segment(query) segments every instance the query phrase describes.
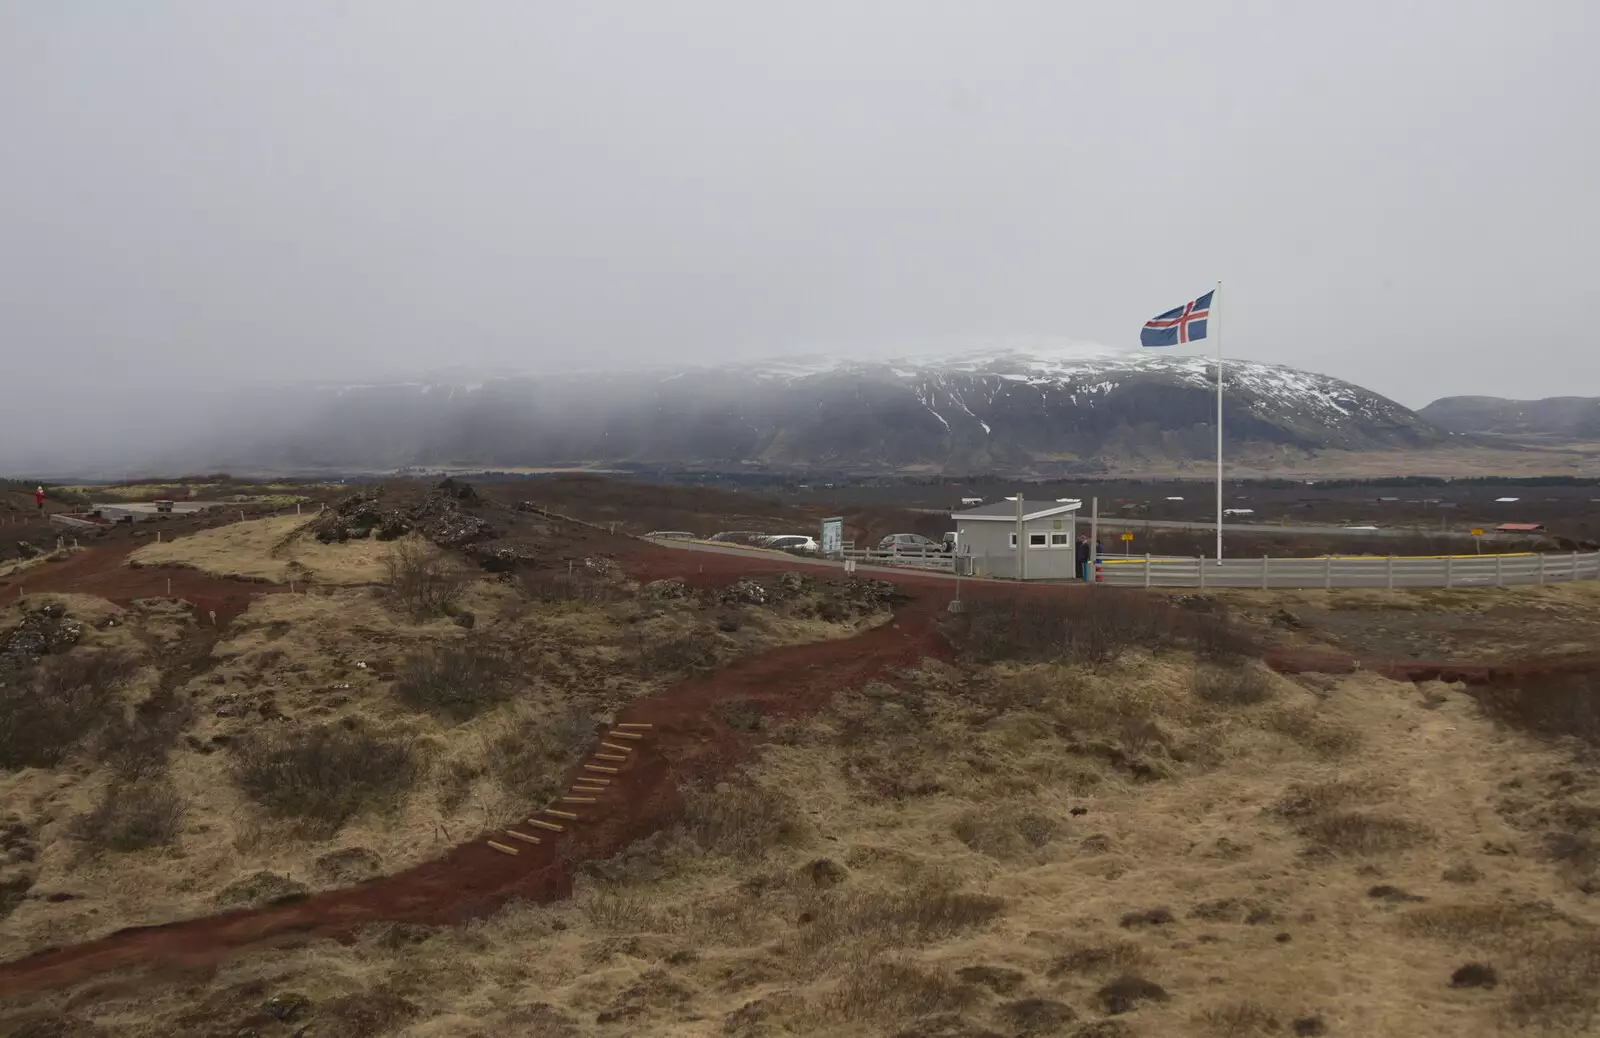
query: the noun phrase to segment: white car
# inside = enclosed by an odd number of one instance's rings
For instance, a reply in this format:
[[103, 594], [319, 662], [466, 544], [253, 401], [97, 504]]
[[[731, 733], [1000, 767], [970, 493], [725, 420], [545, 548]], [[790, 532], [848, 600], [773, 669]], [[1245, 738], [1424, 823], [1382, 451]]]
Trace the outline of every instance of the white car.
[[820, 547], [816, 539], [806, 535], [777, 535], [761, 538], [760, 547], [798, 553], [814, 554], [819, 552]]

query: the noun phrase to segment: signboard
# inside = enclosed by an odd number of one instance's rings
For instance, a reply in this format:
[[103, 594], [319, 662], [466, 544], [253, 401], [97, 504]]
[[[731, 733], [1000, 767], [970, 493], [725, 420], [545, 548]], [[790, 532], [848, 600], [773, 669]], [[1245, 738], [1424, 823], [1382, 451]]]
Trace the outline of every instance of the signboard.
[[1480, 537], [1484, 534], [1484, 530], [1481, 528], [1473, 528], [1470, 532], [1472, 536], [1476, 537]]
[[843, 520], [841, 516], [821, 519], [820, 537], [819, 541], [821, 553], [826, 556], [836, 556], [842, 554], [843, 540], [842, 536]]
[[1134, 534], [1130, 531], [1126, 531], [1121, 535], [1121, 539], [1125, 542], [1132, 542], [1134, 539]]

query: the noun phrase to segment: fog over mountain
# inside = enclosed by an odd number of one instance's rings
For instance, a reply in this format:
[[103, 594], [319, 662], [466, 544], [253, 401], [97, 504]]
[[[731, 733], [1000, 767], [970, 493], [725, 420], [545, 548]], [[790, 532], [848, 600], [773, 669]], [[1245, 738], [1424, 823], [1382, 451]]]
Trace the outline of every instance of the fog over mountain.
[[[545, 387], [553, 371], [711, 368], [801, 354], [880, 359], [1026, 336], [1134, 347], [1142, 321], [1223, 282], [1216, 325], [1228, 355], [1339, 377], [1413, 407], [1449, 394], [1492, 392], [1525, 398], [1600, 391], [1600, 355], [1576, 338], [1570, 316], [1592, 293], [1593, 243], [1600, 235], [1600, 146], [1586, 129], [1600, 105], [1600, 5], [1580, 0], [1235, 5], [814, 0], [800, 5], [701, 0], [613, 5], [484, 0], [473, 4], [77, 0], [0, 4], [0, 467], [16, 472], [198, 455], [291, 452], [391, 458], [500, 441], [514, 403], [421, 422], [404, 393], [365, 396], [366, 428], [328, 411], [306, 383], [397, 384], [443, 368], [536, 375]], [[783, 408], [816, 405], [820, 381], [786, 405], [763, 390], [750, 444], [719, 432], [715, 450], [794, 458], [804, 443], [844, 457], [884, 450], [921, 458], [935, 414], [908, 404], [901, 436], [866, 426], [852, 447], [807, 434]], [[953, 428], [945, 459], [1089, 453], [1126, 442], [1050, 399], [1051, 428], [971, 440], [959, 408], [933, 407]], [[649, 416], [606, 427], [627, 449], [701, 453], [700, 432], [652, 445]], [[539, 429], [549, 449], [596, 451], [577, 430]], [[1141, 451], [1187, 451], [1188, 410], [1181, 425]], [[704, 408], [746, 390], [705, 380]], [[618, 376], [641, 407], [661, 394]], [[620, 398], [593, 402], [612, 423]]]
[[[1005, 345], [940, 357], [861, 361], [812, 356], [713, 368], [691, 366], [468, 378], [460, 370], [403, 382], [285, 386], [224, 402], [230, 415], [216, 435], [181, 439], [141, 457], [129, 440], [107, 443], [105, 457], [152, 470], [367, 471], [413, 466], [516, 467], [627, 463], [718, 468], [763, 465], [786, 470], [1073, 472], [1136, 471], [1215, 456], [1214, 361], [1150, 351], [1116, 351], [1088, 344]], [[1253, 362], [1228, 362], [1224, 368], [1225, 434], [1229, 451], [1258, 458], [1335, 451], [1438, 447], [1457, 439], [1391, 400], [1339, 379]]]

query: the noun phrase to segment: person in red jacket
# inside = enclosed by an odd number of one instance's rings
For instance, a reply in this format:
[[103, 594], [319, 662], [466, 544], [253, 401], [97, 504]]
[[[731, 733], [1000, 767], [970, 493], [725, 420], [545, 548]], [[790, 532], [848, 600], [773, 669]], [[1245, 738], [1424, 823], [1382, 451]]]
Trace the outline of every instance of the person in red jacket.
[[44, 489], [41, 485], [36, 487], [34, 494], [34, 499], [36, 504], [36, 508], [42, 513], [45, 507], [45, 493]]

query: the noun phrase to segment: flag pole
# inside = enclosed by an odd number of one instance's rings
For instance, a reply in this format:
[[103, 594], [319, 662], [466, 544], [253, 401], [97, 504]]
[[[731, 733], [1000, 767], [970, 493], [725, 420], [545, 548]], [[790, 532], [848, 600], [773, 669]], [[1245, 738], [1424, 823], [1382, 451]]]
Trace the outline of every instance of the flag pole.
[[1223, 356], [1218, 317], [1220, 301], [1221, 281], [1219, 280], [1214, 291], [1208, 322], [1208, 333], [1215, 338], [1217, 351], [1216, 396], [1216, 422], [1217, 444], [1216, 484], [1216, 557], [1220, 564], [1223, 554], [1222, 544], [1223, 534]]

